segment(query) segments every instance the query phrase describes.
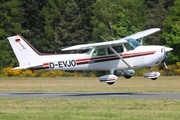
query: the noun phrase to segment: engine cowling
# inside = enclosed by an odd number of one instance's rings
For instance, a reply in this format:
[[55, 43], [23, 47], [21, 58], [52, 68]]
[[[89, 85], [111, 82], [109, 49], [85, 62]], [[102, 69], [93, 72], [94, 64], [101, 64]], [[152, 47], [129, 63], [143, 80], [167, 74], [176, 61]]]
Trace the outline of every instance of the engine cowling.
[[99, 81], [101, 82], [105, 82], [110, 85], [111, 85], [119, 78], [115, 75], [111, 74], [107, 75], [106, 75], [99, 77]]

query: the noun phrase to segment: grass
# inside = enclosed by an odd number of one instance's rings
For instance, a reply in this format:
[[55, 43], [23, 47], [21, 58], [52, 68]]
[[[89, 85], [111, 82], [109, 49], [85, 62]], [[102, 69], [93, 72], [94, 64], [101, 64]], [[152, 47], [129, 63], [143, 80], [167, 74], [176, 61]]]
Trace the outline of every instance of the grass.
[[148, 99], [134, 100], [126, 99], [126, 100], [115, 98], [110, 98], [104, 99], [106, 98], [92, 99], [55, 99], [0, 99], [0, 119], [11, 120], [17, 120], [21, 119], [26, 120], [63, 120], [116, 120], [120, 119], [127, 120], [164, 120], [178, 120], [180, 117], [179, 111], [180, 111], [180, 100], [167, 100], [169, 99], [155, 100]]
[[[180, 112], [180, 100], [172, 99], [130, 99], [108, 98], [90, 98], [78, 99], [52, 98], [54, 99], [48, 98], [0, 98], [0, 120], [21, 120], [19, 119], [28, 120], [51, 120], [49, 119], [58, 120], [117, 120], [121, 119], [126, 120], [177, 120], [180, 118], [179, 110]], [[140, 77], [134, 77], [129, 80], [123, 78], [119, 78], [115, 84], [110, 86], [105, 83], [100, 83], [97, 78], [33, 78], [0, 78], [0, 92], [24, 91], [29, 92], [33, 91], [44, 92], [59, 92], [63, 91], [72, 92], [82, 91], [91, 92], [139, 92], [180, 92], [179, 85], [180, 87], [179, 76], [173, 76], [171, 77], [160, 77], [158, 80], [154, 81]]]
[[90, 78], [86, 77], [80, 78], [79, 77], [75, 78], [68, 77], [52, 78], [0, 78], [0, 91], [7, 92], [5, 91], [19, 92], [17, 91], [30, 92], [180, 92], [179, 86], [180, 86], [179, 78], [180, 78], [179, 76], [175, 76], [167, 77], [162, 76], [155, 81], [153, 81], [150, 79], [146, 79], [142, 77], [134, 77], [130, 79], [126, 79], [122, 77], [121, 77], [112, 85], [108, 85], [104, 83], [99, 82], [98, 78]]

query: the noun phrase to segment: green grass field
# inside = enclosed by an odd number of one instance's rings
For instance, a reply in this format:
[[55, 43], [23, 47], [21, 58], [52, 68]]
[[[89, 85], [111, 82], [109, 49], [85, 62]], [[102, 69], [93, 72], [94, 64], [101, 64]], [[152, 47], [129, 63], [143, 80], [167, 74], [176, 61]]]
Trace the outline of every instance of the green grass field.
[[180, 116], [180, 100], [171, 100], [163, 99], [159, 100], [145, 99], [139, 99], [141, 100], [133, 99], [134, 100], [126, 99], [111, 98], [81, 99], [61, 99], [57, 98], [53, 99], [19, 99], [0, 99], [0, 119], [3, 120], [179, 120]]
[[118, 77], [120, 78], [112, 85], [108, 85], [104, 83], [99, 82], [98, 78], [93, 78], [85, 77], [81, 78], [77, 77], [77, 78], [70, 77], [50, 78], [0, 78], [0, 91], [18, 91], [31, 92], [35, 91], [40, 92], [180, 92], [180, 76], [176, 76], [166, 77], [162, 76], [155, 81], [153, 81], [150, 79], [146, 79], [142, 77], [133, 77], [130, 79], [126, 79], [122, 77]]
[[[180, 100], [170, 99], [130, 99], [108, 98], [88, 98], [78, 99], [52, 98], [54, 99], [48, 98], [0, 98], [0, 120], [64, 120], [178, 120], [180, 117]], [[157, 80], [153, 81], [149, 79], [144, 79], [140, 77], [134, 77], [129, 80], [123, 78], [119, 78], [115, 84], [110, 86], [105, 83], [100, 83], [97, 78], [33, 78], [0, 78], [0, 92], [25, 91], [27, 92], [32, 91], [59, 92], [65, 91], [74, 92], [80, 91], [93, 92], [97, 91], [98, 92], [153, 92], [157, 91], [162, 92], [180, 92], [180, 87], [179, 76], [174, 77], [161, 77]]]

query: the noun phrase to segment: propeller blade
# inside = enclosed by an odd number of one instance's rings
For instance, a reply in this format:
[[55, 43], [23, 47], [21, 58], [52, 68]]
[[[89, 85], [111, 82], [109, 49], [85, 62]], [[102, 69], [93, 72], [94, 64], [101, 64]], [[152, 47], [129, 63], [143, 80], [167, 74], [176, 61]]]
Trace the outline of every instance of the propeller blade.
[[172, 48], [164, 47], [164, 58], [163, 63], [166, 69], [168, 69], [168, 52], [172, 50]]
[[168, 68], [165, 62], [163, 62], [164, 65], [167, 70]]

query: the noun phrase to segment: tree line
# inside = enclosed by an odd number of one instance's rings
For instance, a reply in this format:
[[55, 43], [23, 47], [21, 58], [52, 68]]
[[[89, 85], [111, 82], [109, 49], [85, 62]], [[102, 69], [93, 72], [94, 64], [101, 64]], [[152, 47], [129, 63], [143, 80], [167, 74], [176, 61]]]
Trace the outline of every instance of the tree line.
[[91, 43], [96, 42], [100, 42], [105, 41], [98, 36], [101, 36], [110, 41], [108, 34], [114, 38], [119, 39], [142, 30], [151, 28], [158, 27], [163, 30], [159, 33], [149, 36], [144, 40], [146, 44], [153, 44], [166, 45], [175, 49], [169, 54], [169, 63], [171, 64], [175, 63], [179, 61], [180, 52], [179, 50], [180, 42], [179, 38], [180, 34], [180, 0], [113, 0], [82, 0], [84, 1], [76, 0], [16, 0], [1, 0], [0, 5], [0, 66], [1, 71], [4, 67], [13, 66], [17, 66], [18, 63], [12, 50], [7, 40], [8, 36], [19, 34], [29, 41], [31, 44], [41, 52], [52, 53], [61, 53], [61, 49], [70, 46], [78, 44]]

